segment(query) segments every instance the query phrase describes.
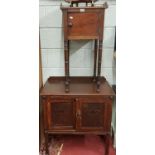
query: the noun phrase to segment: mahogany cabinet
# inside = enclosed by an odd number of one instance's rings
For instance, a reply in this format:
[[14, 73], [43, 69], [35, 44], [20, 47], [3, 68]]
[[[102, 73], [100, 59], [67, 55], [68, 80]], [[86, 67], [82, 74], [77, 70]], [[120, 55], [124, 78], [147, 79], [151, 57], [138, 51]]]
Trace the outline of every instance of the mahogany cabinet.
[[[104, 15], [107, 7], [106, 3], [101, 6], [93, 6], [95, 5], [89, 6], [86, 3], [86, 7], [78, 7], [77, 8], [79, 2], [84, 2], [88, 3], [93, 1], [89, 0], [65, 0], [72, 3], [69, 7], [61, 6], [63, 18], [64, 44], [64, 53], [65, 73], [65, 77], [50, 77], [42, 88], [40, 92], [41, 104], [43, 108], [43, 119], [46, 149], [46, 154], [49, 154], [48, 149], [49, 135], [60, 134], [90, 134], [105, 135], [105, 145], [106, 143], [105, 155], [109, 155], [109, 145], [110, 141], [111, 125], [112, 107], [113, 99], [115, 95], [112, 89], [104, 77], [101, 77], [102, 48], [103, 44]], [[93, 76], [89, 77], [70, 77], [69, 67], [70, 43], [71, 40], [94, 40], [94, 69]], [[77, 6], [73, 7], [74, 2]]]
[[[70, 91], [69, 87], [70, 83], [69, 61], [70, 45], [70, 41], [73, 40], [77, 40], [75, 41], [82, 40], [93, 40], [94, 42], [94, 74], [93, 72], [94, 81], [96, 81], [96, 91], [100, 92], [100, 81], [101, 71], [102, 55], [103, 37], [104, 21], [105, 9], [108, 7], [106, 2], [102, 5], [100, 6], [72, 7], [61, 6], [61, 8], [63, 16], [63, 21], [64, 41], [64, 49], [65, 69], [65, 74], [66, 78], [65, 83], [65, 91], [68, 92]], [[78, 1], [74, 1], [72, 2], [77, 2], [78, 4]], [[83, 1], [84, 2], [87, 0]]]
[[44, 124], [44, 129], [46, 145], [46, 152], [48, 155], [48, 143], [49, 135], [56, 134], [90, 134], [105, 135], [106, 141], [106, 150], [105, 155], [108, 155], [109, 141], [111, 130], [111, 125], [112, 107], [113, 99], [115, 95], [112, 89], [104, 77], [101, 77], [101, 83], [100, 92], [96, 92], [95, 82], [93, 81], [93, 77], [71, 77], [70, 80], [71, 81], [70, 86], [70, 92], [65, 94], [65, 84], [64, 86], [65, 77], [50, 77], [45, 84], [40, 93], [43, 108]]

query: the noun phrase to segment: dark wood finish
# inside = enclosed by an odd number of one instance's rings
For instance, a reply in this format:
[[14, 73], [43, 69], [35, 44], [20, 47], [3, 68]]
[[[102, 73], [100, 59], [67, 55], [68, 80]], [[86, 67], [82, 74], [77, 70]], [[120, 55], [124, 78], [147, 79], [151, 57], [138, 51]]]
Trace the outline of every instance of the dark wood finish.
[[87, 37], [85, 38], [91, 38], [89, 39], [93, 38], [91, 37], [98, 38], [98, 13], [91, 12], [85, 13], [81, 13], [77, 12], [74, 13], [70, 12], [72, 13], [68, 13], [68, 27], [69, 25], [68, 34], [68, 39], [81, 38], [81, 37], [83, 38]]
[[59, 99], [59, 95], [63, 95], [63, 96], [65, 99], [69, 97], [67, 96], [71, 96], [76, 97], [78, 93], [78, 95], [93, 97], [94, 96], [100, 96], [100, 97], [104, 95], [105, 96], [110, 96], [111, 94], [114, 95], [113, 89], [111, 88], [105, 78], [103, 77], [100, 78], [101, 84], [100, 91], [98, 94], [96, 91], [96, 84], [95, 82], [91, 82], [93, 81], [93, 77], [70, 77], [71, 84], [70, 85], [70, 91], [69, 93], [65, 93], [65, 87], [64, 85], [65, 77], [50, 77], [47, 81], [43, 88], [41, 90], [40, 95], [45, 97], [51, 95], [52, 95], [52, 99]]
[[[93, 77], [70, 77], [70, 92], [65, 93], [65, 88], [64, 83], [67, 77], [50, 77], [45, 84], [40, 93], [41, 99], [44, 109], [43, 108], [44, 116], [44, 130], [45, 136], [46, 152], [48, 155], [48, 144], [49, 134], [89, 134], [106, 135], [106, 144], [109, 148], [109, 141], [111, 129], [112, 102], [115, 95], [112, 89], [109, 85], [104, 77], [99, 78], [101, 82], [100, 89], [99, 93], [96, 92], [96, 83], [91, 81], [93, 81]], [[108, 155], [108, 148], [105, 155]]]
[[[51, 125], [48, 127], [51, 129], [56, 129], [60, 130], [65, 129], [74, 129], [75, 127], [75, 105], [73, 99], [63, 99], [59, 98], [61, 99], [51, 99], [51, 104], [50, 102], [51, 113], [47, 116], [51, 117], [49, 119], [51, 118]], [[63, 119], [66, 118], [68, 119]]]
[[80, 129], [83, 130], [103, 130], [104, 128], [104, 121], [106, 121], [102, 118], [104, 118], [105, 110], [105, 104], [100, 104], [104, 102], [102, 100], [101, 103], [95, 99], [96, 100], [89, 99], [89, 98], [87, 99], [81, 99], [80, 103], [81, 115]]
[[47, 155], [49, 151], [48, 148], [49, 135], [48, 132], [45, 132], [45, 151]]
[[[65, 7], [61, 6], [61, 9], [63, 13], [64, 34], [64, 45], [65, 65], [65, 74], [66, 78], [65, 85], [65, 91], [67, 92], [71, 91], [69, 89], [70, 80], [69, 67], [69, 41], [72, 40], [95, 40], [94, 53], [94, 81], [96, 81], [96, 89], [98, 93], [100, 90], [100, 79], [101, 73], [102, 53], [103, 32], [104, 24], [104, 19], [105, 9], [107, 8], [107, 4], [106, 2], [103, 6], [85, 7]], [[87, 0], [82, 1], [76, 0], [71, 1], [69, 0], [69, 2], [78, 2], [76, 3], [83, 2], [89, 2], [91, 1]], [[96, 73], [96, 67], [98, 68], [97, 71], [97, 76]]]
[[106, 134], [105, 137], [105, 143], [106, 145], [105, 150], [105, 154], [108, 155], [109, 155], [109, 149], [111, 141], [111, 137], [110, 134]]

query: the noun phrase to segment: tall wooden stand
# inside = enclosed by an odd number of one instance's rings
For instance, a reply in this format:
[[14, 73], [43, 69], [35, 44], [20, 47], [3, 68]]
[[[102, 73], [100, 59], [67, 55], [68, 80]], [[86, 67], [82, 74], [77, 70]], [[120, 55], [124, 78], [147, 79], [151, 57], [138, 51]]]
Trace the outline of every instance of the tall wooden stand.
[[[66, 78], [65, 83], [65, 92], [69, 92], [70, 77], [69, 68], [69, 49], [70, 51], [69, 44], [70, 40], [94, 40], [95, 44], [94, 45], [94, 73], [93, 78], [94, 76], [94, 81], [96, 81], [96, 91], [99, 92], [100, 90], [100, 80], [101, 72], [102, 54], [103, 38], [104, 18], [104, 14], [106, 7], [107, 9], [107, 5], [106, 2], [103, 6], [93, 7], [65, 7], [61, 6], [61, 9], [63, 13], [64, 34], [64, 44], [65, 74]], [[97, 67], [97, 72], [96, 70]]]
[[[50, 77], [40, 91], [41, 103], [43, 106], [43, 113], [44, 119], [43, 119], [45, 139], [45, 152], [49, 155], [48, 145], [49, 139], [49, 135], [62, 134], [75, 134], [79, 135], [84, 134], [89, 134], [104, 135], [106, 147], [104, 155], [109, 155], [109, 147], [110, 141], [111, 125], [112, 107], [113, 99], [115, 95], [112, 89], [104, 77], [101, 77], [102, 52], [103, 42], [104, 15], [105, 10], [107, 6], [106, 2], [103, 6], [93, 6], [95, 5], [83, 7], [72, 7], [73, 4], [78, 4], [79, 1], [89, 3], [91, 0], [65, 0], [70, 2], [74, 1], [71, 5], [71, 7], [66, 7], [60, 6], [63, 13], [64, 37], [64, 49], [65, 71], [65, 77]], [[94, 40], [94, 66], [93, 75], [89, 77], [70, 77], [69, 66], [69, 62], [70, 40]]]

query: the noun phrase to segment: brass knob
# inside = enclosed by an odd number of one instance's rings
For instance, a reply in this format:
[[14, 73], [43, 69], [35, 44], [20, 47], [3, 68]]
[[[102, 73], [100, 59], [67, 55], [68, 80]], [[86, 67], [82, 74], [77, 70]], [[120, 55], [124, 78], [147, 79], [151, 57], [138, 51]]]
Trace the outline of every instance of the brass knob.
[[42, 96], [42, 99], [45, 100], [46, 98], [46, 96]]
[[71, 23], [70, 21], [68, 24], [69, 27], [72, 27], [73, 25], [72, 21]]
[[113, 96], [109, 96], [110, 99], [113, 99]]
[[77, 119], [78, 118], [81, 118], [81, 111], [79, 109], [76, 114]]
[[78, 98], [75, 98], [75, 102], [78, 102]]

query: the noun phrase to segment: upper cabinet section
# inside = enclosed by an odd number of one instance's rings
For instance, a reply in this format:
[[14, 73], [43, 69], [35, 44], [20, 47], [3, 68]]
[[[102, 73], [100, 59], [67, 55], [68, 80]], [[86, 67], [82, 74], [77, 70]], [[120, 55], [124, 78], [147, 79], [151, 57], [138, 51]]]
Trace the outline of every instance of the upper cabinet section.
[[65, 38], [70, 40], [77, 39], [102, 39], [103, 37], [103, 30], [104, 24], [103, 26], [104, 20], [104, 16], [105, 8], [107, 8], [103, 6], [101, 7], [79, 7], [81, 8], [75, 7], [61, 7], [62, 13], [63, 11], [63, 15], [64, 23], [63, 21], [64, 29], [64, 36]]
[[[43, 28], [59, 28], [63, 27], [62, 20], [62, 11], [60, 9], [60, 3], [56, 3], [56, 1], [49, 1], [52, 3], [47, 3], [49, 4], [43, 5], [46, 3], [41, 3], [40, 1], [39, 15], [40, 21], [39, 19], [40, 25], [40, 27]], [[116, 10], [116, 6], [114, 2], [114, 4], [109, 2], [108, 3], [108, 7], [109, 8], [105, 9], [105, 27], [114, 27], [116, 24], [116, 12], [115, 14]], [[102, 3], [103, 5], [103, 2]]]

